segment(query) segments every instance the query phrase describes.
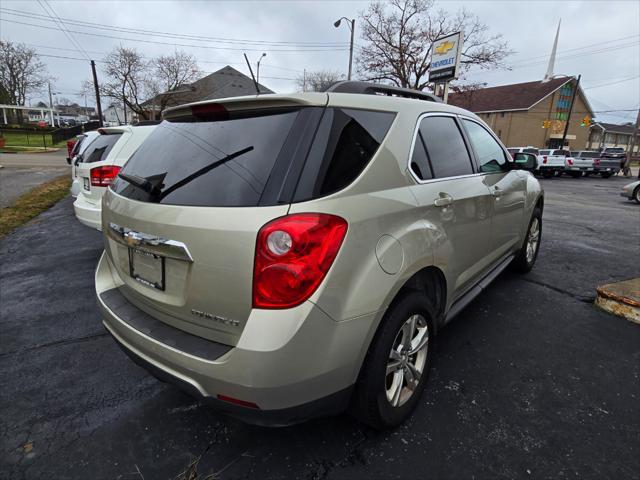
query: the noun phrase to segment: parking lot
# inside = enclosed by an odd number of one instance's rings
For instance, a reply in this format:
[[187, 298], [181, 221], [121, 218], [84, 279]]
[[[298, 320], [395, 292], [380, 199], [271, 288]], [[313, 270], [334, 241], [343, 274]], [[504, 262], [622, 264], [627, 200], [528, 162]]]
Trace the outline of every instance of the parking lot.
[[2, 338], [0, 349], [1, 469], [6, 478], [98, 478], [141, 479], [176, 478], [196, 459], [199, 478], [361, 478], [637, 478], [640, 462], [640, 326], [597, 310], [593, 305], [596, 285], [637, 276], [640, 272], [640, 207], [619, 196], [620, 187], [631, 180], [616, 177], [542, 180], [546, 194], [542, 248], [535, 269], [526, 277], [507, 272], [440, 333], [434, 367], [420, 406], [408, 422], [395, 431], [378, 434], [344, 415], [276, 430], [250, 426], [222, 416], [170, 386], [163, 384], [132, 363], [104, 331], [93, 298], [93, 271], [103, 248], [101, 234], [77, 223], [68, 198], [0, 242], [0, 303]]

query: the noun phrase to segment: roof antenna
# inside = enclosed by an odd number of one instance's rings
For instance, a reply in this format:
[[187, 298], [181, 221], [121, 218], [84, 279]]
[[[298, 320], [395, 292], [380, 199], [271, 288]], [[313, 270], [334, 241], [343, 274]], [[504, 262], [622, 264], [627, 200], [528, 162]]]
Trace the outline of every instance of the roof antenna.
[[258, 95], [261, 93], [259, 87], [259, 86], [253, 73], [250, 63], [246, 54], [245, 52], [244, 55], [243, 53], [245, 59], [252, 78]]

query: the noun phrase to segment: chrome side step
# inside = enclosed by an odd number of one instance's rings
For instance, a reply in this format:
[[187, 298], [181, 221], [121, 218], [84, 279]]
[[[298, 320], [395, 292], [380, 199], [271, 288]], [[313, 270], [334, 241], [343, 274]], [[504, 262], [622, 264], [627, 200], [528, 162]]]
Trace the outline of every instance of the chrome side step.
[[478, 283], [466, 292], [453, 303], [446, 316], [444, 324], [447, 323], [456, 316], [484, 290], [494, 281], [496, 277], [504, 271], [515, 257], [512, 253], [499, 263], [485, 276], [478, 281]]

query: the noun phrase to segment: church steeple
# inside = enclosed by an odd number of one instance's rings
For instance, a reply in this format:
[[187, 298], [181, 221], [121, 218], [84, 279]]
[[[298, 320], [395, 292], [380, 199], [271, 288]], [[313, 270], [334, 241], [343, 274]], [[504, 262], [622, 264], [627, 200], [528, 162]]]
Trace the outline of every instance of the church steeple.
[[552, 49], [546, 74], [545, 75], [543, 81], [544, 82], [548, 81], [552, 79], [554, 75], [553, 71], [555, 62], [557, 47], [559, 35], [561, 20], [560, 18], [558, 25], [556, 34]]

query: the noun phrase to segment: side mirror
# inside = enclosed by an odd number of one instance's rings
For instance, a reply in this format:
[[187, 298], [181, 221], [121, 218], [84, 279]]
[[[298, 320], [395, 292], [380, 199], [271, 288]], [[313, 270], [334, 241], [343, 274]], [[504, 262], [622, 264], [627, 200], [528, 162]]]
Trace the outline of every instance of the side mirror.
[[533, 172], [537, 167], [537, 159], [536, 155], [528, 153], [516, 153], [514, 157], [514, 168], [516, 169], [525, 170]]

